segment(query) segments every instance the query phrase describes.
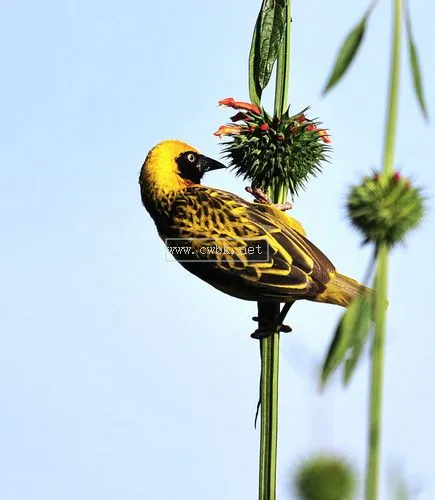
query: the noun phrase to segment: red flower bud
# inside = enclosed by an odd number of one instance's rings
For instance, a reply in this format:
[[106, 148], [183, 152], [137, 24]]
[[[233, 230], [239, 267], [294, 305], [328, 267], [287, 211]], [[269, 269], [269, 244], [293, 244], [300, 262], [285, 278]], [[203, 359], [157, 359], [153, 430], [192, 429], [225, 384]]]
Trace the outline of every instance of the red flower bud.
[[301, 114], [301, 115], [296, 118], [296, 121], [301, 123], [307, 121], [306, 117], [304, 113]]
[[313, 131], [317, 129], [316, 125], [315, 124], [311, 124], [307, 126], [306, 129], [308, 131]]
[[269, 125], [266, 123], [262, 123], [259, 128], [261, 129], [259, 130], [265, 131], [269, 130]]
[[259, 107], [254, 104], [240, 101], [236, 101], [232, 98], [226, 98], [219, 101], [218, 100], [218, 105], [222, 105], [234, 108], [235, 109], [241, 109], [252, 112], [253, 113], [259, 115], [261, 115], [261, 111]]
[[283, 141], [285, 137], [284, 136], [284, 135], [280, 133], [280, 134], [277, 135], [277, 140], [281, 142]]
[[396, 182], [400, 181], [401, 177], [401, 176], [399, 172], [395, 172], [392, 177], [393, 181]]

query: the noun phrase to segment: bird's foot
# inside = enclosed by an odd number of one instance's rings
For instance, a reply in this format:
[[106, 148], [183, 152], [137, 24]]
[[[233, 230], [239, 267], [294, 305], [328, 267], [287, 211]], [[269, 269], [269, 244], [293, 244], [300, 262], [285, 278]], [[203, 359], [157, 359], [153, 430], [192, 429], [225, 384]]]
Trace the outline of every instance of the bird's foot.
[[[292, 330], [290, 326], [282, 324], [277, 324], [269, 320], [265, 326], [260, 327], [251, 334], [251, 338], [257, 339], [261, 339], [266, 338], [272, 335], [276, 332], [283, 333], [290, 333]], [[252, 320], [258, 322], [259, 318], [256, 316], [252, 318]], [[264, 320], [261, 321], [264, 322]]]
[[292, 204], [289, 202], [284, 203], [274, 204], [268, 195], [260, 188], [254, 188], [249, 186], [244, 189], [256, 199], [254, 201], [258, 203], [273, 205], [276, 208], [282, 211], [290, 210], [292, 208]]

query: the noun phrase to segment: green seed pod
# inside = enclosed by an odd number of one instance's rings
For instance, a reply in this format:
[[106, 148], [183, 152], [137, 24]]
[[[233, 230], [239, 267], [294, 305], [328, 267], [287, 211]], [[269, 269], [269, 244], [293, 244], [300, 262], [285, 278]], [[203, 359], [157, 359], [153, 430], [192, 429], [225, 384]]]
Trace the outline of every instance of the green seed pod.
[[305, 115], [306, 109], [290, 117], [288, 111], [281, 117], [271, 117], [265, 111], [250, 103], [244, 103], [228, 98], [218, 103], [241, 111], [231, 118], [233, 122], [245, 122], [240, 124], [223, 125], [215, 134], [220, 137], [229, 135], [232, 139], [224, 144], [224, 152], [237, 174], [250, 181], [254, 187], [259, 187], [264, 190], [282, 185], [286, 186], [293, 196], [305, 185], [310, 176], [314, 176], [321, 171], [321, 163], [327, 160], [331, 139], [325, 130], [319, 127], [320, 123], [309, 119]]
[[302, 500], [352, 500], [355, 494], [357, 481], [355, 474], [350, 466], [344, 461], [338, 458], [325, 456], [311, 459], [307, 461], [302, 465], [297, 473], [295, 480], [295, 487], [298, 497]]
[[352, 188], [347, 199], [347, 210], [350, 218], [355, 227], [359, 229], [364, 236], [364, 242], [386, 243], [391, 246], [404, 241], [407, 232], [418, 226], [424, 214], [424, 199], [419, 188], [413, 187], [408, 179], [404, 178], [397, 172], [387, 177], [376, 173], [371, 177], [364, 177], [361, 184]]

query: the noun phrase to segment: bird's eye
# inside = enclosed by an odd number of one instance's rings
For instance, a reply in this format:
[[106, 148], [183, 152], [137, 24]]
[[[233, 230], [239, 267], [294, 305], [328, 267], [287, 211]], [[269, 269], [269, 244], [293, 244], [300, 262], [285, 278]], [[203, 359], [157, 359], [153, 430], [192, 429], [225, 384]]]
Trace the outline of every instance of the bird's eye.
[[195, 155], [193, 153], [189, 153], [188, 155], [187, 153], [187, 160], [191, 163], [195, 163], [196, 159]]

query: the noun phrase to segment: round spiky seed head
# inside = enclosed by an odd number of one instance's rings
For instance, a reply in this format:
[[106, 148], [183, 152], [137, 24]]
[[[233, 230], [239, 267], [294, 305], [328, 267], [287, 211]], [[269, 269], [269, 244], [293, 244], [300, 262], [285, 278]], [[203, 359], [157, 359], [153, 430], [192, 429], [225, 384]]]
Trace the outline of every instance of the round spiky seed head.
[[230, 126], [221, 126], [215, 135], [231, 137], [231, 140], [224, 143], [224, 152], [237, 174], [251, 181], [252, 185], [265, 190], [283, 185], [290, 191], [292, 196], [298, 193], [299, 189], [305, 185], [310, 176], [314, 176], [321, 171], [321, 165], [323, 161], [327, 161], [327, 154], [330, 149], [328, 145], [331, 140], [326, 130], [319, 128], [320, 123], [307, 118], [305, 114], [308, 108], [292, 116], [286, 111], [283, 116], [269, 116], [265, 111], [250, 103], [246, 103], [227, 98], [218, 103], [242, 111], [231, 118], [233, 122], [239, 121], [244, 123]]
[[354, 498], [357, 482], [355, 474], [350, 466], [344, 460], [334, 457], [323, 456], [311, 459], [307, 461], [302, 465], [297, 473], [295, 480], [295, 488], [299, 499], [304, 500], [351, 500]]
[[421, 189], [412, 186], [410, 181], [397, 172], [387, 176], [375, 172], [371, 177], [363, 177], [361, 184], [352, 188], [347, 199], [347, 210], [352, 223], [360, 230], [364, 237], [364, 242], [386, 243], [390, 246], [403, 242], [407, 233], [419, 225], [424, 214], [424, 199], [421, 193]]

